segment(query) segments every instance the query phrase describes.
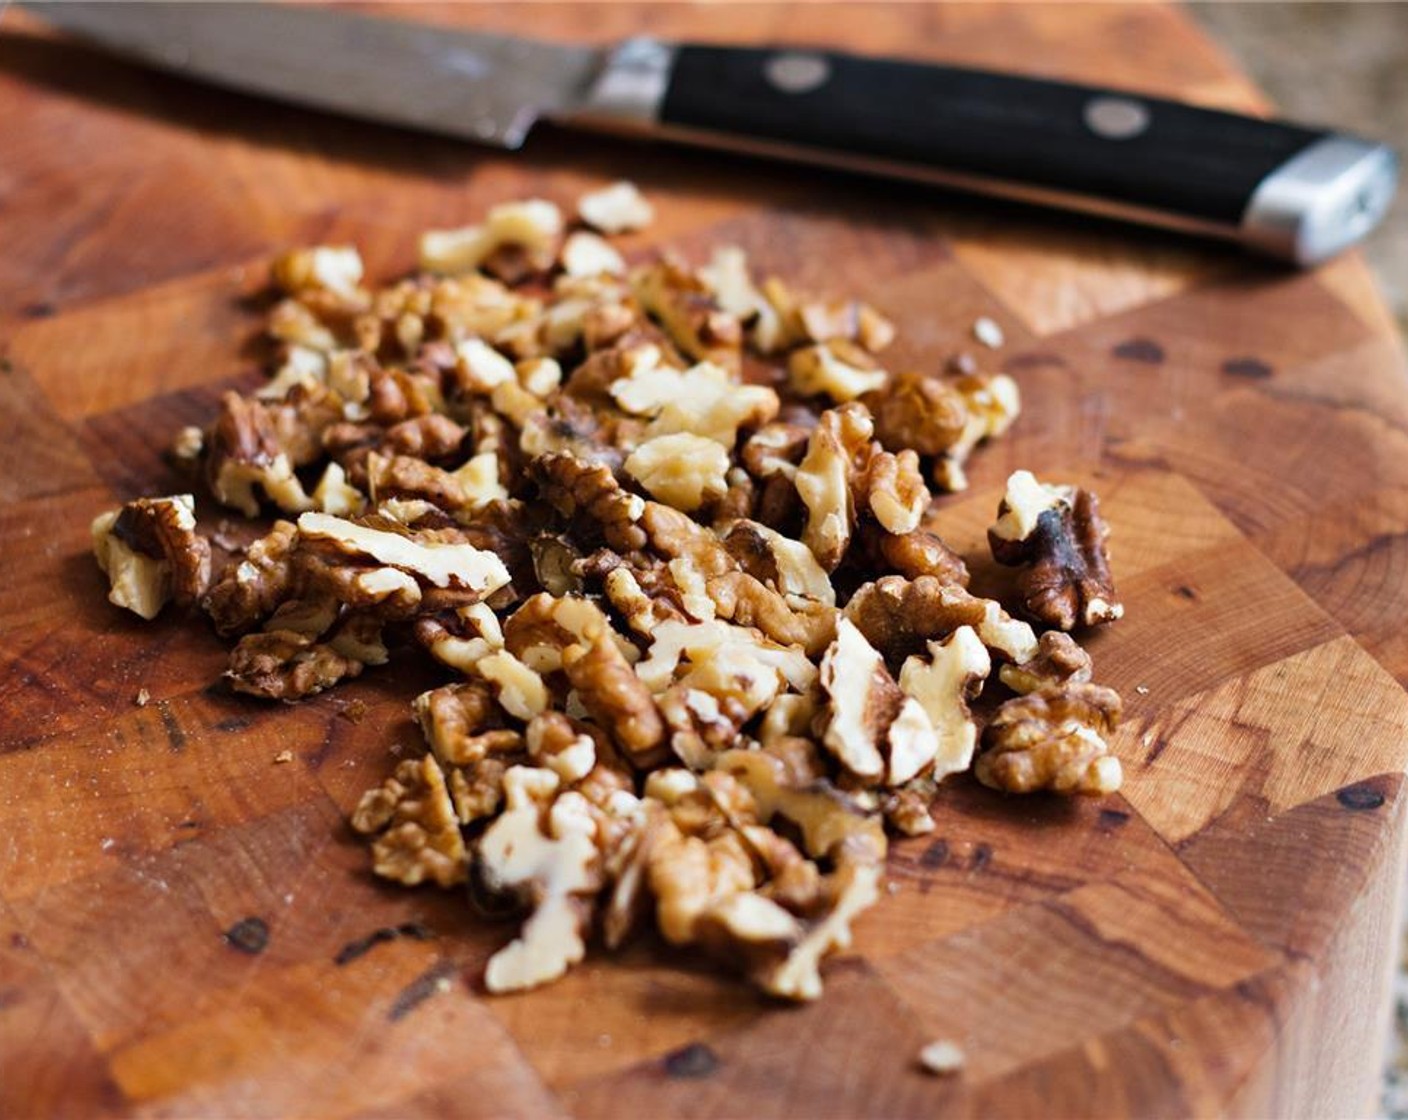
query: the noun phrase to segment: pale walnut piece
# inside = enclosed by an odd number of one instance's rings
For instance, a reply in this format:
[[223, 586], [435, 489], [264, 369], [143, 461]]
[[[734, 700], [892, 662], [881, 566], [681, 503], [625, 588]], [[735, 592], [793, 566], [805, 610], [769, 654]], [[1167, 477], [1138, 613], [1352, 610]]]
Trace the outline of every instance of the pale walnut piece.
[[596, 843], [597, 828], [584, 797], [574, 793], [557, 794], [559, 779], [554, 772], [516, 767], [504, 777], [507, 810], [489, 826], [475, 846], [475, 872], [488, 891], [515, 897], [533, 910], [516, 938], [490, 958], [485, 974], [485, 987], [493, 993], [528, 989], [557, 978], [585, 955], [585, 936], [590, 920], [592, 898], [601, 885], [601, 856]]
[[792, 390], [803, 396], [824, 396], [838, 403], [850, 401], [881, 389], [888, 380], [888, 374], [878, 366], [866, 351], [842, 338], [835, 338], [826, 343], [797, 349], [789, 357], [788, 368]]
[[1081, 488], [1044, 486], [1025, 470], [1012, 474], [995, 523], [987, 533], [995, 560], [1022, 568], [1017, 581], [1026, 612], [1039, 621], [1063, 631], [1112, 621], [1124, 615], [1111, 575], [1106, 540], [1110, 531], [1101, 518], [1095, 493]]
[[923, 705], [904, 693], [887, 671], [883, 659], [851, 622], [843, 618], [838, 624], [836, 641], [822, 660], [819, 681], [829, 701], [825, 714], [822, 743], [852, 775], [889, 785], [899, 785], [911, 779], [932, 762], [939, 747], [938, 733]]
[[421, 267], [430, 272], [452, 274], [468, 272], [481, 267], [493, 273], [504, 268], [503, 257], [496, 263], [494, 257], [507, 249], [521, 253], [527, 271], [545, 270], [551, 266], [563, 225], [561, 212], [556, 205], [544, 200], [527, 200], [502, 204], [490, 209], [482, 225], [442, 231], [431, 231], [421, 235], [419, 256]]
[[372, 837], [373, 869], [378, 875], [412, 887], [428, 880], [446, 889], [465, 881], [468, 872], [467, 854], [442, 770], [432, 756], [402, 762], [382, 786], [365, 792], [351, 818], [353, 829]]
[[285, 253], [274, 260], [272, 271], [274, 282], [286, 293], [294, 295], [313, 290], [327, 291], [342, 296], [354, 296], [357, 292], [363, 276], [363, 262], [354, 246], [319, 246]]
[[691, 512], [723, 496], [727, 489], [728, 453], [720, 444], [710, 439], [683, 432], [651, 438], [639, 446], [625, 461], [625, 470], [653, 497], [679, 510]]
[[699, 361], [706, 361], [730, 371], [740, 368], [743, 332], [738, 319], [719, 306], [705, 281], [676, 258], [667, 257], [636, 270], [631, 278], [632, 290], [642, 306], [659, 322], [675, 345], [685, 354]]
[[971, 763], [977, 740], [977, 727], [967, 703], [978, 691], [991, 670], [991, 661], [987, 650], [973, 627], [960, 626], [944, 642], [928, 642], [929, 658], [911, 657], [906, 660], [899, 674], [899, 688], [922, 707], [935, 731], [935, 749], [929, 760], [928, 775], [936, 782], [951, 774], [967, 770]]
[[188, 494], [154, 499], [138, 499], [96, 517], [91, 527], [94, 552], [100, 569], [110, 578], [109, 601], [148, 619], [154, 618], [169, 599], [182, 608], [195, 604], [210, 582], [211, 558], [210, 543], [196, 532], [193, 497]]
[[1004, 434], [1021, 412], [1021, 398], [1016, 382], [1004, 374], [961, 373], [949, 380], [962, 399], [967, 416], [963, 430], [957, 441], [948, 447], [935, 463], [933, 471], [934, 481], [940, 488], [951, 492], [966, 489], [968, 485], [963, 465], [971, 453], [980, 443]]
[[822, 415], [808, 442], [806, 453], [797, 467], [793, 481], [807, 512], [802, 538], [825, 570], [832, 571], [838, 566], [849, 546], [856, 516], [856, 503], [851, 489], [857, 461], [867, 450], [874, 430], [868, 411], [859, 405], [851, 404], [832, 409]]
[[641, 229], [653, 222], [654, 212], [652, 206], [634, 183], [623, 180], [584, 195], [578, 200], [577, 211], [583, 222], [604, 233], [617, 234]]
[[998, 710], [983, 733], [984, 749], [973, 770], [983, 784], [1008, 792], [1023, 793], [1046, 789], [1061, 793], [1106, 794], [1117, 791], [1123, 779], [1120, 761], [1110, 753], [1107, 738], [1117, 725], [1121, 711], [1120, 697], [1113, 690], [1089, 683], [1052, 687], [1007, 701]]

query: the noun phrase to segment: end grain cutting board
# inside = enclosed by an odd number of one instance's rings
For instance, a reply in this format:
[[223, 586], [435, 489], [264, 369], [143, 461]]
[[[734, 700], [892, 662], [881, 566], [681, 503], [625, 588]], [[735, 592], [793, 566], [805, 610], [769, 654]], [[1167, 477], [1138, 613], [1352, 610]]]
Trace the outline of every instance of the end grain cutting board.
[[[0, 542], [0, 1111], [2, 1115], [569, 1115], [1356, 1114], [1366, 1110], [1383, 1034], [1401, 855], [1408, 651], [1408, 396], [1393, 331], [1357, 257], [1302, 276], [1168, 238], [802, 169], [543, 132], [516, 158], [256, 102], [150, 73], [52, 38], [15, 11], [0, 28]], [[406, 702], [432, 675], [409, 667], [377, 673], [299, 707], [269, 707], [209, 691], [225, 652], [206, 627], [169, 615], [148, 626], [108, 605], [87, 547], [88, 520], [119, 500], [172, 487], [158, 452], [177, 427], [205, 419], [221, 387], [252, 383], [247, 349], [269, 255], [294, 242], [356, 240], [378, 277], [408, 266], [418, 229], [466, 222], [496, 200], [535, 194], [561, 200], [620, 175], [651, 193], [661, 218], [631, 249], [735, 241], [803, 287], [865, 294], [901, 324], [893, 362], [935, 368], [986, 314], [1006, 331], [998, 361], [1021, 382], [1027, 410], [1011, 436], [974, 458], [971, 491], [946, 503], [941, 529], [971, 557], [1010, 469], [1094, 482], [1106, 506], [1128, 618], [1092, 641], [1101, 678], [1124, 692], [1129, 717], [1115, 744], [1128, 773], [1123, 795], [1107, 801], [1007, 800], [964, 781], [942, 795], [934, 836], [894, 846], [891, 892], [859, 924], [854, 950], [828, 965], [826, 997], [804, 1009], [773, 1006], [707, 966], [643, 942], [618, 961], [596, 957], [541, 993], [489, 1000], [465, 983], [509, 932], [473, 919], [457, 897], [379, 887], [343, 822], [356, 797], [416, 741]], [[643, 31], [755, 42], [789, 40], [1013, 68], [1248, 109], [1258, 96], [1176, 11], [1159, 7], [614, 7], [444, 8], [418, 17], [593, 40]], [[397, 940], [338, 967], [339, 948], [377, 927], [418, 920], [440, 933], [435, 941]], [[912, 1058], [932, 1038], [958, 1040], [970, 1061], [958, 1078], [926, 1078]]]

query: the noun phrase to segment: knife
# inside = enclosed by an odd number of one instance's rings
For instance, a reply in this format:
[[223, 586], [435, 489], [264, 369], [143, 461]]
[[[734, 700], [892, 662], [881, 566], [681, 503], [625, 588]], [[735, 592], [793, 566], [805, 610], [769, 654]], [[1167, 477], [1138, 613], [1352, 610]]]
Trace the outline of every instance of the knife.
[[227, 87], [340, 113], [517, 149], [536, 120], [703, 145], [913, 179], [1221, 238], [1302, 266], [1318, 263], [1361, 239], [1383, 216], [1396, 189], [1397, 157], [1387, 146], [1341, 132], [1199, 108], [1135, 93], [992, 72], [818, 50], [669, 43], [644, 37], [602, 48], [553, 43], [283, 4], [68, 2], [27, 5], [51, 24], [143, 62]]

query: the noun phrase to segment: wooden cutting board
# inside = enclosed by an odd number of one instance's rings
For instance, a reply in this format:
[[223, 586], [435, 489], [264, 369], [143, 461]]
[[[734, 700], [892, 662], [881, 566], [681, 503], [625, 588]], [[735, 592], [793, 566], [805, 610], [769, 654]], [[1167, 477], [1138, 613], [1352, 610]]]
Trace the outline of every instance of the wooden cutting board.
[[[1401, 350], [1358, 258], [1303, 276], [1165, 237], [881, 183], [544, 130], [515, 158], [258, 102], [159, 76], [55, 39], [13, 10], [0, 30], [0, 542], [0, 1115], [708, 1115], [712, 1116], [1358, 1114], [1368, 1110], [1386, 1019], [1403, 827], [1402, 776], [1408, 741], [1408, 412]], [[484, 959], [511, 933], [472, 918], [458, 896], [380, 887], [343, 821], [358, 795], [416, 742], [407, 700], [435, 676], [411, 665], [377, 673], [299, 707], [265, 706], [213, 691], [225, 650], [203, 625], [168, 615], [149, 625], [108, 606], [87, 546], [88, 520], [118, 500], [173, 487], [158, 453], [178, 426], [204, 421], [222, 387], [249, 384], [264, 271], [274, 250], [298, 242], [357, 240], [378, 277], [408, 267], [418, 229], [470, 221], [492, 202], [532, 194], [562, 200], [619, 175], [650, 192], [661, 217], [631, 248], [735, 241], [804, 288], [865, 293], [902, 326], [894, 362], [935, 369], [988, 314], [1009, 340], [992, 359], [1020, 381], [1027, 409], [1012, 435], [974, 459], [971, 490], [945, 504], [942, 529], [973, 557], [1010, 469], [1094, 482], [1107, 510], [1127, 618], [1092, 641], [1099, 677], [1126, 695], [1124, 794], [1102, 802], [1004, 798], [961, 781], [940, 798], [934, 835], [894, 846], [888, 895], [859, 924], [854, 948], [828, 965], [826, 998], [808, 1008], [777, 1007], [696, 959], [644, 941], [614, 961], [598, 955], [545, 991], [491, 1000], [474, 989]], [[1007, 67], [1253, 109], [1258, 95], [1175, 9], [1141, 6], [613, 6], [448, 8], [407, 16], [596, 41], [642, 32], [749, 42], [791, 41]], [[969, 1064], [948, 1081], [917, 1072], [915, 1052], [936, 1037], [960, 1042]], [[338, 951], [377, 928], [414, 920], [439, 936], [388, 942], [341, 966]]]

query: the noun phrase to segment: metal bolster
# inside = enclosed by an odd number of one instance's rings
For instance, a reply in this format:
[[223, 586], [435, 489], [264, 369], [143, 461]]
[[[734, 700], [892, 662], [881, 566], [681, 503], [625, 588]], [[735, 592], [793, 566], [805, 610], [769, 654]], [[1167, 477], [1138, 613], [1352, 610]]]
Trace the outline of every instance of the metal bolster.
[[1359, 240], [1381, 220], [1395, 193], [1399, 160], [1389, 147], [1345, 135], [1330, 135], [1312, 143], [1266, 177], [1255, 189], [1240, 222], [1239, 239], [1250, 248], [1305, 266], [1318, 264]]
[[676, 46], [644, 37], [627, 40], [611, 51], [602, 70], [591, 86], [583, 103], [570, 117], [571, 123], [607, 129], [631, 131], [650, 128], [658, 122], [677, 53]]

